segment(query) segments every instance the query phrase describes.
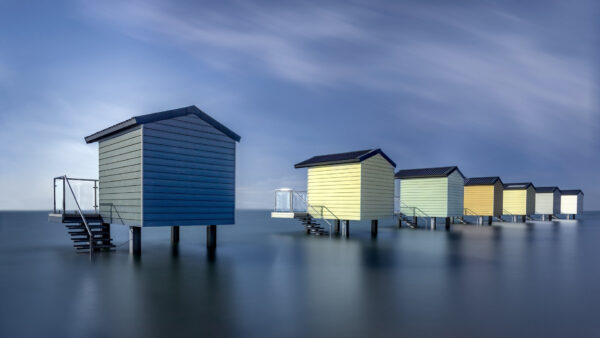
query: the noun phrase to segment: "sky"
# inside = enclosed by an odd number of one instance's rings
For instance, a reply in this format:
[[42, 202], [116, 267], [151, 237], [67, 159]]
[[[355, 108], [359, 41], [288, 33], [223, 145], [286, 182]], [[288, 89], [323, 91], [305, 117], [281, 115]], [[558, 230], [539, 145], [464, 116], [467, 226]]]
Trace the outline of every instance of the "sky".
[[272, 209], [274, 189], [282, 187], [306, 189], [306, 169], [293, 169], [294, 164], [315, 155], [375, 148], [380, 148], [397, 163], [397, 169], [458, 165], [466, 177], [499, 176], [506, 182], [530, 181], [539, 186], [556, 185], [563, 189], [583, 189], [585, 210], [600, 210], [600, 142], [598, 17], [600, 6], [593, 1], [356, 1], [335, 2], [219, 1], [0, 1], [0, 210], [50, 209], [52, 204], [52, 178], [59, 175], [98, 178], [97, 144], [86, 145], [83, 137], [133, 116], [191, 105], [198, 107], [243, 137], [237, 148], [237, 207]]

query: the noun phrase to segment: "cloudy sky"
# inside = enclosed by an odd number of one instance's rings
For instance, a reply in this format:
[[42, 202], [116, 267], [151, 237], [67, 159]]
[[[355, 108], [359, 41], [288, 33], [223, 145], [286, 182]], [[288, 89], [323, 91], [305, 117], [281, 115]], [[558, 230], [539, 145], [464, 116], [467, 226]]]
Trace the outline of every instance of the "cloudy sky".
[[282, 2], [118, 1], [30, 2], [0, 0], [0, 209], [49, 209], [52, 201], [51, 178], [65, 173], [79, 177], [97, 177], [97, 145], [86, 145], [82, 137], [132, 116], [195, 104], [243, 137], [238, 149], [237, 200], [240, 208], [270, 208], [275, 187], [305, 187], [306, 170], [294, 170], [293, 164], [314, 155], [380, 147], [398, 164], [398, 169], [450, 165], [458, 165], [467, 176], [501, 176], [504, 181], [531, 181], [535, 184], [584, 189], [586, 196], [585, 209], [600, 209], [600, 113], [598, 107], [598, 5], [593, 1], [504, 1], [424, 1]]

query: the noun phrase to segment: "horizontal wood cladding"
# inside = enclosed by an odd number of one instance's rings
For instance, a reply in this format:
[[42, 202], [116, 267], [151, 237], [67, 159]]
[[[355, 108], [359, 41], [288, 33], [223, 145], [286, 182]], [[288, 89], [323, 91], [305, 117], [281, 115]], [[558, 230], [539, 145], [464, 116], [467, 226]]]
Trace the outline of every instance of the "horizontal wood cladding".
[[99, 208], [104, 220], [109, 223], [137, 226], [141, 225], [141, 151], [142, 133], [141, 128], [136, 128], [99, 142]]
[[205, 225], [234, 223], [235, 203], [235, 141], [193, 115], [186, 116], [144, 125], [143, 182], [144, 203], [143, 208], [143, 226]]
[[530, 188], [522, 190], [503, 190], [503, 215], [532, 215], [535, 211], [535, 193], [534, 188], [530, 187]]
[[449, 175], [447, 179], [448, 183], [448, 202], [447, 211], [446, 215], [441, 217], [453, 217], [462, 216], [464, 212], [464, 179], [462, 175], [460, 175], [458, 171], [454, 171], [453, 173]]
[[554, 195], [553, 191], [548, 193], [536, 193], [535, 204], [535, 213], [542, 215], [554, 215]]
[[580, 195], [561, 195], [561, 209], [560, 214], [581, 214], [583, 211], [583, 195], [579, 194]]
[[[315, 167], [308, 168], [308, 184], [307, 193], [308, 203], [317, 208], [325, 206], [323, 217], [331, 219], [336, 218], [347, 220], [360, 220], [360, 193], [361, 171], [360, 163], [353, 163], [351, 164], [345, 164]], [[320, 210], [314, 210], [310, 209], [308, 210], [314, 217], [321, 217]]]
[[437, 177], [435, 178], [420, 178], [404, 179], [400, 180], [400, 196], [401, 210], [404, 212], [413, 208], [417, 208], [417, 216], [440, 217], [446, 217], [448, 206], [448, 177]]
[[378, 154], [366, 160], [361, 163], [361, 195], [360, 208], [361, 206], [360, 216], [361, 220], [377, 219], [382, 218], [387, 218], [393, 216], [394, 202], [394, 167], [386, 160], [382, 156]]
[[492, 185], [473, 185], [464, 187], [464, 201], [465, 215], [490, 216], [494, 216], [494, 199], [495, 187]]

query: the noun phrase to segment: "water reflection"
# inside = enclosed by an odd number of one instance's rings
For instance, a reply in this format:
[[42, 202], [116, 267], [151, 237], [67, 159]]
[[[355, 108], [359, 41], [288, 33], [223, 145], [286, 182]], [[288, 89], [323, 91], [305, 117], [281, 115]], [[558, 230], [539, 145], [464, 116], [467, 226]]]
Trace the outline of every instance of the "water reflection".
[[[532, 336], [594, 335], [599, 299], [600, 272], [596, 268], [600, 237], [600, 218], [527, 224], [497, 223], [490, 227], [453, 225], [450, 231], [431, 231], [397, 228], [393, 222], [381, 222], [376, 240], [370, 237], [370, 224], [354, 223], [350, 238], [321, 238], [304, 235], [298, 223], [271, 221], [267, 212], [247, 212], [238, 216], [239, 226], [219, 229], [218, 257], [207, 254], [204, 229], [184, 228], [179, 245], [170, 245], [168, 230], [148, 229], [144, 234], [143, 255], [130, 257], [126, 246], [117, 247], [116, 252], [90, 256], [73, 254], [64, 229], [47, 225], [44, 215], [18, 215], [0, 224], [0, 263], [3, 273], [0, 289], [3, 301], [0, 311], [0, 336], [50, 336], [73, 337], [102, 336], [342, 336], [346, 337], [401, 336]], [[127, 239], [127, 230], [115, 227], [115, 243]]]

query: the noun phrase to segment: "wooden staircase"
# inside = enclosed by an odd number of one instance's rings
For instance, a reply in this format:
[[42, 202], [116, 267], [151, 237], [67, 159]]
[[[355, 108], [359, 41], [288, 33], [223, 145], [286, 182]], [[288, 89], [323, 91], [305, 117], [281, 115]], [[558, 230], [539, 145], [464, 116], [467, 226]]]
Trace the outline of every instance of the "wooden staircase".
[[398, 217], [399, 217], [401, 222], [405, 222], [410, 228], [416, 229], [418, 225], [413, 222], [411, 217], [408, 216], [402, 213], [398, 213]]
[[[100, 215], [96, 215], [92, 216], [86, 216], [86, 220], [90, 229], [93, 237], [90, 239], [90, 235], [87, 230], [84, 223], [80, 220], [78, 223], [65, 223], [65, 225], [77, 251], [78, 252], [89, 253], [91, 247], [93, 251], [108, 251], [115, 248], [110, 235], [110, 224], [104, 223]], [[90, 247], [90, 240], [92, 243]]]
[[48, 220], [52, 222], [63, 223], [67, 229], [70, 237], [77, 252], [85, 253], [89, 253], [91, 247], [93, 252], [114, 250], [115, 246], [110, 235], [110, 224], [104, 222], [102, 218], [99, 214], [83, 214], [92, 235], [91, 237], [80, 214], [50, 214]]
[[307, 214], [300, 217], [299, 218], [303, 225], [304, 225], [306, 229], [306, 233], [309, 234], [317, 236], [329, 235], [329, 232], [326, 230], [318, 223], [315, 220], [311, 215], [307, 213]]

